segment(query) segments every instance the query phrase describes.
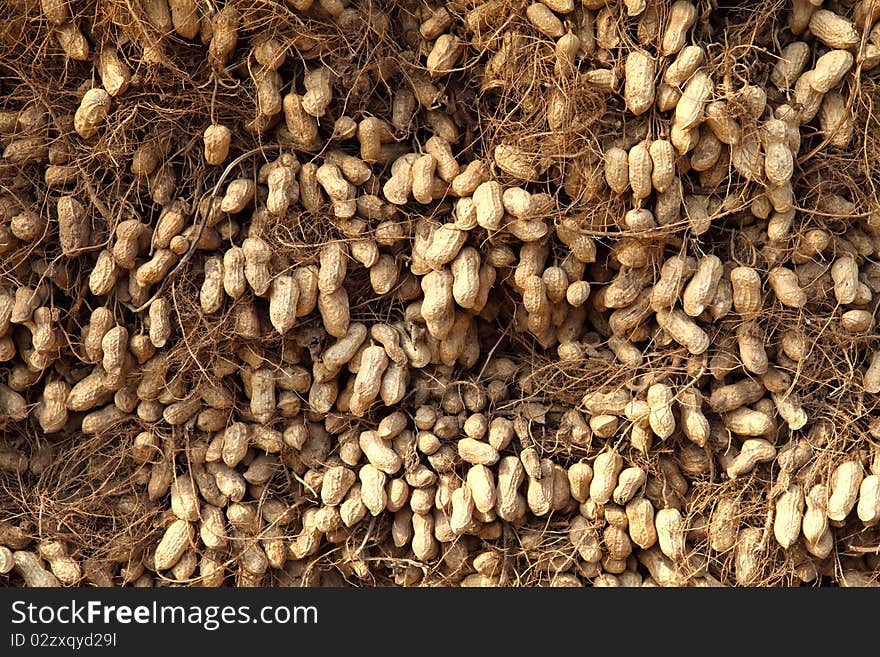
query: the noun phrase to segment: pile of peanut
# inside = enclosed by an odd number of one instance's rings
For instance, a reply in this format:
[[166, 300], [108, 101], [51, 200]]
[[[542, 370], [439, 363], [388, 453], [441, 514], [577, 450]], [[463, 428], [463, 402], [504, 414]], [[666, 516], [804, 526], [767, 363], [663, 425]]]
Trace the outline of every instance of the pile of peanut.
[[[22, 85], [6, 78], [0, 112], [0, 479], [26, 494], [77, 441], [114, 446], [126, 464], [111, 501], [119, 516], [152, 514], [152, 532], [88, 550], [64, 534], [64, 520], [0, 506], [0, 580], [20, 585], [403, 585], [702, 586], [794, 583], [876, 585], [880, 564], [880, 351], [875, 319], [880, 282], [880, 206], [839, 187], [807, 195], [829, 172], [805, 171], [812, 158], [827, 152], [858, 160], [867, 129], [856, 98], [880, 62], [880, 1], [793, 0], [771, 10], [773, 45], [730, 53], [709, 3], [684, 0], [452, 0], [448, 2], [131, 0], [125, 3], [43, 0], [16, 9], [42, 38], [38, 57], [65, 72], [61, 90], [22, 101]], [[205, 101], [197, 134], [149, 130], [124, 137], [150, 85], [183, 68]], [[849, 360], [847, 380], [830, 394], [814, 372], [828, 334], [847, 346], [829, 357]], [[209, 108], [211, 87], [239, 85], [242, 119]], [[355, 54], [332, 51], [304, 28], [343, 35]], [[353, 75], [349, 69], [376, 42], [397, 47]], [[825, 407], [843, 399], [863, 411], [842, 426]], [[516, 135], [497, 126], [523, 117], [535, 132]], [[99, 192], [123, 180], [118, 200]], [[739, 68], [730, 62], [747, 54], [757, 63]], [[604, 108], [590, 117], [576, 99]], [[479, 116], [494, 101], [503, 116]]]

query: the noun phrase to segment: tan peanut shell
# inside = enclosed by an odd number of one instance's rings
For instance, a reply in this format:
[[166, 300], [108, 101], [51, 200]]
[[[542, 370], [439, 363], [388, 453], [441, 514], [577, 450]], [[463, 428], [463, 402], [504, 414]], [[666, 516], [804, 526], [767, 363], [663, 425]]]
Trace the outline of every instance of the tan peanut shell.
[[847, 460], [837, 466], [832, 473], [829, 485], [830, 493], [827, 504], [827, 515], [830, 520], [837, 521], [843, 521], [850, 512], [856, 503], [860, 486], [863, 478], [863, 473], [861, 464], [853, 460]]
[[655, 512], [653, 504], [644, 497], [637, 497], [627, 503], [625, 508], [631, 540], [642, 549], [647, 549], [653, 546], [657, 540], [657, 535], [655, 521]]
[[646, 112], [652, 105], [654, 101], [654, 61], [650, 54], [641, 50], [634, 50], [627, 55], [624, 75], [625, 81], [624, 96], [628, 110], [637, 116]]
[[821, 9], [814, 12], [809, 20], [809, 28], [812, 35], [830, 48], [848, 49], [857, 46], [860, 40], [860, 35], [851, 21], [829, 10]]
[[651, 141], [649, 148], [649, 152], [652, 163], [651, 179], [654, 188], [658, 193], [662, 193], [668, 190], [672, 185], [674, 181], [676, 172], [676, 158], [674, 146], [669, 141], [662, 139]]
[[529, 22], [540, 32], [546, 36], [555, 39], [561, 37], [565, 32], [563, 25], [559, 18], [544, 4], [540, 2], [534, 2], [526, 8], [526, 16]]
[[445, 269], [433, 271], [422, 277], [421, 285], [424, 295], [421, 312], [431, 335], [438, 339], [445, 339], [451, 330], [455, 319], [453, 289], [453, 274]]
[[223, 287], [224, 271], [222, 259], [218, 256], [206, 258], [204, 266], [205, 276], [200, 292], [200, 304], [203, 312], [210, 314], [219, 310], [224, 298], [224, 291]]
[[880, 521], [880, 476], [874, 474], [870, 474], [863, 479], [860, 485], [859, 497], [857, 505], [857, 515], [862, 522], [866, 525], [873, 525]]
[[167, 570], [174, 566], [190, 546], [194, 537], [194, 530], [190, 522], [178, 519], [170, 524], [156, 548], [154, 559], [156, 570]]
[[228, 155], [231, 139], [231, 133], [228, 127], [218, 124], [212, 124], [205, 129], [203, 137], [205, 161], [211, 165], [220, 165], [225, 161]]
[[710, 101], [714, 90], [714, 85], [708, 73], [701, 70], [695, 73], [687, 83], [677, 104], [675, 109], [673, 129], [686, 130], [696, 127], [702, 119], [706, 104]]
[[782, 49], [770, 75], [770, 81], [780, 89], [788, 89], [798, 78], [806, 66], [810, 56], [810, 45], [802, 41], [793, 41]]
[[803, 516], [802, 527], [807, 549], [812, 555], [824, 558], [829, 553], [824, 549], [830, 534], [829, 524], [826, 512], [826, 508], [828, 497], [828, 488], [823, 484], [816, 484], [809, 491], [805, 497], [806, 509]]
[[753, 320], [742, 324], [736, 330], [736, 337], [738, 350], [743, 367], [748, 371], [758, 375], [767, 373], [769, 366], [769, 362], [765, 347], [764, 333], [754, 319]]
[[617, 485], [617, 479], [623, 465], [623, 458], [614, 451], [607, 451], [597, 456], [593, 464], [594, 473], [590, 485], [590, 499], [602, 505], [610, 500]]
[[803, 490], [798, 484], [793, 484], [776, 500], [775, 515], [773, 528], [775, 540], [784, 548], [789, 548], [797, 539], [800, 534], [804, 508], [804, 495]]
[[678, 392], [678, 406], [681, 418], [681, 429], [690, 441], [701, 447], [705, 445], [710, 435], [710, 426], [708, 420], [702, 411], [703, 397], [699, 390], [693, 386]]
[[695, 317], [701, 314], [705, 308], [711, 301], [715, 294], [716, 288], [723, 272], [723, 264], [717, 256], [709, 255], [700, 259], [697, 264], [696, 270], [684, 290], [682, 296], [682, 306], [686, 314]]
[[703, 62], [705, 58], [705, 54], [702, 47], [694, 45], [689, 45], [681, 49], [674, 60], [668, 65], [664, 74], [663, 79], [666, 84], [676, 86], [681, 85], [687, 81], [696, 71]]
[[109, 112], [112, 97], [104, 89], [94, 88], [85, 93], [74, 116], [74, 129], [83, 139], [87, 139], [97, 134], [99, 127]]
[[760, 276], [756, 270], [750, 267], [739, 266], [730, 271], [729, 276], [733, 290], [733, 303], [735, 311], [744, 317], [750, 317], [759, 312], [762, 306], [762, 293]]
[[710, 547], [715, 551], [721, 553], [726, 552], [734, 547], [736, 543], [739, 523], [739, 503], [736, 497], [730, 496], [721, 496], [712, 512], [708, 532]]
[[484, 228], [494, 230], [500, 227], [504, 212], [503, 197], [503, 191], [501, 185], [496, 181], [488, 181], [480, 184], [473, 193], [473, 201], [475, 206], [477, 223]]
[[629, 150], [628, 157], [628, 161], [629, 183], [632, 190], [633, 198], [638, 199], [644, 199], [651, 195], [652, 188], [652, 177], [653, 164], [647, 143], [643, 141], [636, 144]]
[[91, 231], [85, 209], [79, 201], [73, 196], [63, 196], [58, 199], [57, 206], [57, 212], [59, 228], [59, 237], [62, 250], [65, 255], [70, 255], [77, 250], [88, 245]]
[[620, 194], [624, 193], [629, 187], [629, 169], [628, 154], [626, 150], [618, 147], [612, 147], [607, 150], [604, 155], [604, 171], [605, 179], [609, 186], [615, 193]]
[[824, 94], [838, 86], [843, 78], [853, 66], [854, 58], [852, 54], [846, 50], [832, 50], [818, 58], [816, 62], [809, 81], [810, 86], [817, 92]]
[[812, 86], [813, 70], [808, 70], [801, 74], [795, 83], [794, 92], [794, 100], [799, 110], [797, 115], [800, 123], [805, 123], [813, 119], [819, 111], [823, 98], [823, 94], [815, 90]]
[[322, 318], [324, 327], [331, 336], [339, 338], [346, 335], [350, 320], [350, 310], [348, 294], [345, 287], [341, 287], [331, 294], [317, 293], [317, 306]]
[[737, 583], [743, 586], [755, 585], [754, 584], [760, 572], [762, 560], [761, 548], [763, 532], [761, 528], [753, 527], [744, 527], [738, 532], [734, 556], [735, 575]]
[[777, 298], [783, 305], [796, 308], [800, 308], [804, 306], [806, 302], [806, 294], [800, 287], [797, 276], [792, 270], [781, 266], [771, 270], [768, 275], [768, 281]]
[[741, 407], [726, 414], [722, 417], [725, 426], [732, 432], [741, 436], [760, 436], [766, 434], [774, 428], [773, 419], [765, 413], [746, 407]]
[[851, 113], [847, 108], [847, 101], [841, 94], [833, 91], [825, 94], [819, 112], [819, 121], [820, 127], [824, 133], [829, 136], [829, 144], [833, 147], [842, 149], [847, 147], [852, 140], [854, 125]]
[[104, 46], [98, 55], [98, 62], [97, 64], [103, 87], [110, 96], [116, 96], [124, 93], [128, 86], [131, 75], [130, 71], [126, 65], [121, 61], [115, 48], [111, 46]]
[[685, 533], [683, 520], [679, 511], [673, 508], [659, 510], [655, 516], [655, 523], [657, 535], [657, 542], [662, 553], [674, 562], [683, 560], [685, 553]]
[[79, 61], [85, 61], [89, 60], [90, 48], [89, 42], [74, 22], [68, 21], [58, 26], [55, 34], [59, 44], [65, 55], [71, 59]]
[[296, 321], [296, 310], [299, 297], [299, 287], [292, 275], [279, 275], [273, 279], [269, 294], [269, 315], [271, 323], [279, 334], [283, 335], [293, 328]]
[[35, 553], [21, 550], [16, 550], [12, 554], [14, 564], [13, 568], [23, 579], [26, 587], [60, 587], [61, 583], [57, 577], [43, 566], [41, 561]]
[[668, 23], [661, 42], [660, 51], [662, 55], [667, 56], [677, 53], [685, 46], [686, 34], [697, 18], [697, 10], [695, 6], [686, 0], [676, 0], [669, 9]]
[[649, 422], [652, 430], [659, 438], [664, 439], [670, 437], [675, 430], [675, 418], [672, 411], [673, 391], [665, 384], [657, 383], [648, 388], [647, 399], [649, 410]]

